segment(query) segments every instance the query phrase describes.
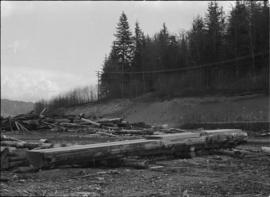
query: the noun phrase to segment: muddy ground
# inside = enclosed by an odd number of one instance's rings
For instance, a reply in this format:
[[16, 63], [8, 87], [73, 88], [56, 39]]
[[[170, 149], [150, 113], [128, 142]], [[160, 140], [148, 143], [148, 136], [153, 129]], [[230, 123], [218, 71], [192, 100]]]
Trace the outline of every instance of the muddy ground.
[[[171, 196], [237, 196], [241, 197], [248, 196], [270, 196], [270, 157], [259, 153], [257, 153], [243, 158], [233, 157], [222, 155], [200, 155], [189, 159], [169, 158], [164, 157], [160, 158], [149, 158], [151, 168], [147, 169], [137, 169], [124, 167], [114, 168], [103, 167], [79, 168], [63, 167], [55, 169], [41, 170], [37, 172], [25, 173], [15, 173], [11, 171], [1, 171], [1, 196], [107, 196]], [[72, 145], [73, 144], [84, 144], [135, 138], [133, 137], [121, 137], [117, 138], [113, 137], [96, 136], [85, 133], [69, 133], [33, 132], [24, 134], [7, 132], [5, 134], [29, 141], [47, 137], [52, 143]], [[263, 145], [269, 145], [269, 137], [260, 138], [256, 137], [250, 137], [247, 144], [239, 146], [238, 148], [251, 150], [255, 152]]]

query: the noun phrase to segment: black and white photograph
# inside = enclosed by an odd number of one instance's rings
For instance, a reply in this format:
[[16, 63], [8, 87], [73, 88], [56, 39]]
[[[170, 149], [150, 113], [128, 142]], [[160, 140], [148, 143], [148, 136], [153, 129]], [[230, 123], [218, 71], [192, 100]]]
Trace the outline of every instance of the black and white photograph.
[[59, 197], [270, 197], [270, 139], [269, 4], [267, 0], [255, 1], [247, 0], [225, 1], [93, 1], [89, 0], [67, 1], [17, 1], [1, 0], [1, 153], [0, 196]]

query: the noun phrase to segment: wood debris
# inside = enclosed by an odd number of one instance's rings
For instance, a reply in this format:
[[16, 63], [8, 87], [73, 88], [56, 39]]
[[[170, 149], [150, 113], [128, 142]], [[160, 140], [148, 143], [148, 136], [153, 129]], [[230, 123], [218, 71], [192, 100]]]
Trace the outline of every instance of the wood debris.
[[3, 131], [18, 131], [25, 132], [39, 130], [50, 130], [53, 132], [65, 132], [77, 130], [78, 131], [88, 131], [91, 133], [98, 133], [100, 134], [106, 132], [108, 136], [121, 135], [149, 135], [153, 133], [150, 126], [143, 123], [137, 123], [131, 124], [121, 118], [103, 118], [95, 120], [91, 120], [90, 117], [86, 117], [83, 113], [78, 116], [74, 115], [63, 115], [59, 116], [45, 115], [46, 109], [44, 109], [40, 114], [36, 114], [32, 112], [27, 114], [21, 114], [17, 116], [13, 117], [1, 118], [1, 126]]

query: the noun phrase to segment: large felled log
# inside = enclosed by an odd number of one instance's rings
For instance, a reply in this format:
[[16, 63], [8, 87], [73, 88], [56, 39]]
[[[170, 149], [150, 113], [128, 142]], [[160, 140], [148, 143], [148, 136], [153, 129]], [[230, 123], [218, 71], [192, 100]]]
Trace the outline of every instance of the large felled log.
[[20, 142], [14, 141], [2, 141], [1, 144], [3, 146], [7, 146], [19, 148], [24, 148], [33, 149], [38, 147], [42, 147], [47, 148], [51, 147], [52, 145], [48, 143], [42, 143], [30, 142], [18, 141]]
[[20, 142], [16, 141], [1, 141], [1, 145], [3, 146], [7, 146], [19, 148], [24, 148], [25, 142], [23, 141], [18, 141]]
[[266, 153], [266, 154], [270, 155], [270, 147], [261, 147], [262, 152]]
[[9, 151], [8, 148], [4, 147], [1, 146], [1, 156], [0, 154], [1, 158], [1, 169], [7, 169], [8, 167], [8, 155]]
[[18, 130], [19, 131], [23, 131], [28, 132], [29, 130], [27, 128], [17, 121], [15, 121], [15, 124]]
[[114, 131], [114, 133], [119, 134], [125, 134], [140, 135], [150, 135], [154, 133], [154, 132], [153, 130], [145, 129], [140, 130], [130, 129], [121, 129], [123, 130], [118, 130]]
[[132, 159], [124, 158], [120, 161], [122, 162], [122, 166], [129, 167], [137, 169], [147, 169], [149, 166], [149, 162], [146, 160], [142, 160]]
[[103, 118], [96, 121], [99, 123], [116, 123], [114, 124], [122, 123], [120, 122], [124, 119], [120, 118], [113, 118], [109, 119], [107, 118]]
[[48, 126], [51, 130], [52, 131], [58, 132], [59, 130], [59, 132], [63, 131], [67, 131], [67, 128], [56, 124], [50, 123], [43, 121], [42, 122], [42, 123]]
[[18, 161], [27, 160], [27, 158], [22, 156], [15, 156], [11, 157], [9, 156], [8, 160], [10, 161], [8, 162]]
[[26, 159], [22, 159], [24, 160], [10, 161], [9, 162], [8, 168], [14, 168], [20, 166], [28, 166], [29, 165], [29, 161]]
[[20, 114], [12, 118], [13, 119], [17, 121], [20, 120], [25, 120], [38, 119], [39, 117], [39, 115], [33, 113], [29, 113], [27, 114]]
[[1, 141], [22, 141], [16, 138], [4, 135], [1, 135]]
[[39, 150], [32, 150], [27, 152], [27, 157], [32, 165], [38, 168], [48, 167], [51, 166], [65, 164], [83, 164], [97, 160], [101, 159], [114, 157], [120, 155], [124, 155], [129, 154], [127, 155], [139, 154], [140, 151], [144, 151], [148, 150], [155, 149], [162, 146], [159, 140], [153, 140], [140, 139], [136, 140], [130, 140], [113, 142], [93, 144], [87, 145], [78, 145], [67, 147], [63, 147], [47, 149]]
[[46, 116], [44, 114], [47, 110], [47, 108], [45, 108], [40, 112], [39, 116], [40, 118], [44, 118]]
[[80, 119], [83, 121], [89, 123], [98, 127], [102, 126], [101, 125], [101, 124], [88, 119], [82, 118]]
[[74, 123], [69, 123], [61, 122], [63, 123], [59, 123], [59, 125], [67, 127], [76, 127], [74, 128], [83, 127], [89, 127], [87, 125], [83, 125]]
[[63, 164], [83, 164], [94, 161], [118, 157], [131, 156], [155, 155], [158, 154], [171, 154], [179, 156], [189, 154], [191, 150], [195, 151], [199, 149], [215, 149], [219, 147], [223, 148], [236, 146], [237, 144], [245, 142], [247, 135], [246, 133], [239, 130], [221, 130], [213, 132], [207, 131], [201, 133], [192, 133], [190, 132], [174, 134], [158, 135], [151, 136], [151, 139], [141, 139], [111, 142], [86, 145], [79, 145], [67, 147], [54, 148], [48, 149], [27, 151], [27, 157], [32, 165], [38, 168], [43, 168], [55, 166]]
[[35, 130], [39, 128], [40, 127], [40, 123], [39, 120], [35, 119], [31, 120], [24, 120], [23, 123], [25, 126], [26, 124], [28, 128], [32, 130]]
[[70, 121], [71, 120], [67, 119], [61, 118], [63, 119], [57, 118], [59, 119], [54, 119], [52, 120], [56, 123], [61, 123], [65, 122], [66, 123], [70, 123]]

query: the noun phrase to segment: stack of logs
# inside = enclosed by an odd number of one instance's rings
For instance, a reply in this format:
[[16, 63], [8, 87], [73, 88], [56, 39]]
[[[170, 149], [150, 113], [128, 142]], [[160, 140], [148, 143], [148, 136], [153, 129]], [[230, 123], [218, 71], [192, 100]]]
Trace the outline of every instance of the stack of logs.
[[26, 157], [26, 152], [29, 150], [51, 148], [54, 146], [48, 142], [47, 144], [45, 139], [42, 139], [38, 142], [27, 142], [11, 137], [9, 137], [5, 135], [1, 135], [1, 170], [12, 169], [23, 166], [29, 166], [29, 163]]
[[36, 114], [32, 112], [27, 114], [21, 114], [14, 117], [1, 118], [1, 129], [4, 131], [19, 131], [24, 132], [36, 130], [49, 130], [54, 132], [71, 131], [85, 131], [89, 133], [93, 133], [105, 131], [107, 134], [116, 135], [128, 134], [131, 135], [148, 135], [153, 134], [154, 130], [148, 125], [142, 122], [140, 123], [135, 123], [131, 124], [121, 118], [110, 118], [112, 119], [105, 118], [101, 118], [96, 120], [92, 120], [91, 117], [85, 117], [84, 113], [78, 116], [74, 115], [48, 116], [44, 115], [45, 110], [40, 114]]

